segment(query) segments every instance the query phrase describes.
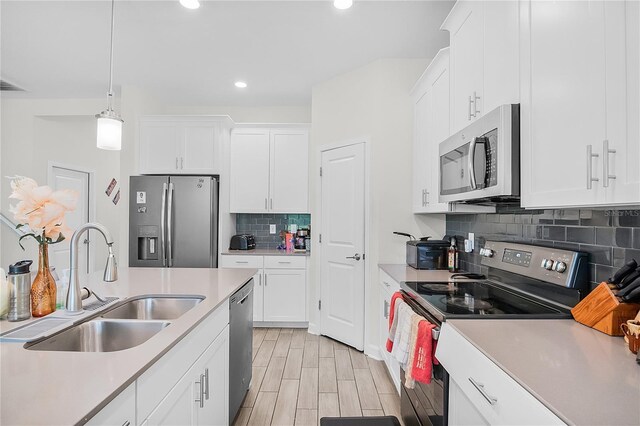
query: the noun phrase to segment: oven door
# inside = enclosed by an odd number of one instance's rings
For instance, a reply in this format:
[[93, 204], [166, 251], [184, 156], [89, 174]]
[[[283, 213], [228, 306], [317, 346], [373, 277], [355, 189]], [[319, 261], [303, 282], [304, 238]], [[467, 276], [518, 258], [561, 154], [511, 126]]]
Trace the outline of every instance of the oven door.
[[[401, 414], [403, 422], [406, 426], [447, 426], [448, 410], [448, 395], [449, 375], [442, 365], [434, 363], [431, 384], [426, 384], [415, 382], [415, 389], [409, 389], [404, 386], [405, 380], [405, 374], [401, 368]], [[413, 300], [410, 295], [403, 291], [403, 299], [416, 313], [422, 316], [435, 325], [440, 326], [441, 323]], [[438, 340], [439, 330], [434, 335], [434, 339]]]
[[448, 414], [448, 392], [449, 376], [445, 369], [440, 365], [434, 365], [433, 372], [433, 377], [431, 383], [427, 384], [416, 382], [414, 389], [409, 389], [404, 386], [405, 376], [401, 368], [401, 380], [403, 384], [401, 387], [401, 414], [403, 422], [406, 426], [446, 426]]
[[486, 188], [488, 185], [487, 161], [490, 150], [488, 139], [484, 137], [476, 137], [466, 143], [446, 152], [440, 156], [440, 195], [444, 196], [449, 195], [464, 194], [469, 192]]

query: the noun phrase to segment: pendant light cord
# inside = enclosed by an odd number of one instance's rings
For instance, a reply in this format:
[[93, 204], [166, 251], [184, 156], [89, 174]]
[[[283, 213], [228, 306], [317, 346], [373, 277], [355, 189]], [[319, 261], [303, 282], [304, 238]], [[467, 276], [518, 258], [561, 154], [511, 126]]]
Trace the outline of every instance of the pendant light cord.
[[109, 62], [110, 60], [109, 80], [108, 99], [108, 111], [113, 111], [112, 106], [112, 102], [113, 92], [112, 88], [113, 82], [113, 62], [114, 40], [114, 12], [115, 0], [112, 0], [111, 15], [111, 25], [110, 48], [110, 57]]

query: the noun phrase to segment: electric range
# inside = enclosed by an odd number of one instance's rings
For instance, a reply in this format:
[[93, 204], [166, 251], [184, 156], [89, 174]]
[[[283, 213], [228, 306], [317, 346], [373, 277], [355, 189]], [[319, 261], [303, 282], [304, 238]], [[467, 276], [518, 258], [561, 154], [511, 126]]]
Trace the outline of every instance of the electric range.
[[[440, 325], [448, 319], [556, 319], [571, 318], [570, 310], [590, 291], [588, 276], [588, 256], [584, 253], [509, 242], [488, 241], [480, 251], [481, 263], [488, 271], [487, 278], [479, 280], [453, 280], [446, 282], [424, 282], [410, 281], [401, 283], [403, 298], [415, 311], [437, 326], [433, 333], [434, 340], [438, 338]], [[403, 385], [401, 391], [401, 413], [405, 425], [428, 426], [447, 426], [448, 400], [448, 372], [438, 363], [433, 369], [433, 377], [430, 384], [416, 383], [415, 389], [408, 389]], [[404, 385], [404, 374], [401, 370], [401, 380]]]

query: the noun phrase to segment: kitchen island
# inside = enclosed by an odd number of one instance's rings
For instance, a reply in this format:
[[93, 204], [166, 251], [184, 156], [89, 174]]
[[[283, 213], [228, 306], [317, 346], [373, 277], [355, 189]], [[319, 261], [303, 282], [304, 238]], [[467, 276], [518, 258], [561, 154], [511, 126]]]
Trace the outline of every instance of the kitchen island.
[[[102, 282], [102, 273], [96, 273], [91, 276], [88, 283], [82, 283], [102, 296], [116, 296], [122, 299], [140, 295], [168, 295], [172, 294], [205, 296], [204, 300], [178, 318], [171, 320], [171, 324], [142, 344], [125, 350], [110, 352], [73, 352], [28, 350], [24, 348], [24, 342], [0, 342], [0, 425], [47, 424], [82, 424], [86, 422], [163, 358], [171, 349], [197, 332], [202, 324], [215, 316], [228, 321], [228, 298], [251, 279], [256, 269], [192, 269], [120, 268], [118, 281], [110, 283]], [[27, 321], [12, 323], [0, 320], [0, 333], [24, 325]], [[147, 418], [139, 416], [130, 424], [139, 423]], [[53, 315], [65, 318], [64, 313], [59, 311]], [[76, 322], [78, 317], [66, 317]]]

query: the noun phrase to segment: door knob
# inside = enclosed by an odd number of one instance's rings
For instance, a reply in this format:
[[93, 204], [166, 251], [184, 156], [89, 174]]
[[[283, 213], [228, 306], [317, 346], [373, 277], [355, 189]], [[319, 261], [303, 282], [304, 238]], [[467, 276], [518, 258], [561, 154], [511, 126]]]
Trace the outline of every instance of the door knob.
[[354, 260], [359, 261], [361, 257], [357, 252], [354, 256], [349, 256], [345, 258], [350, 259], [356, 259]]

